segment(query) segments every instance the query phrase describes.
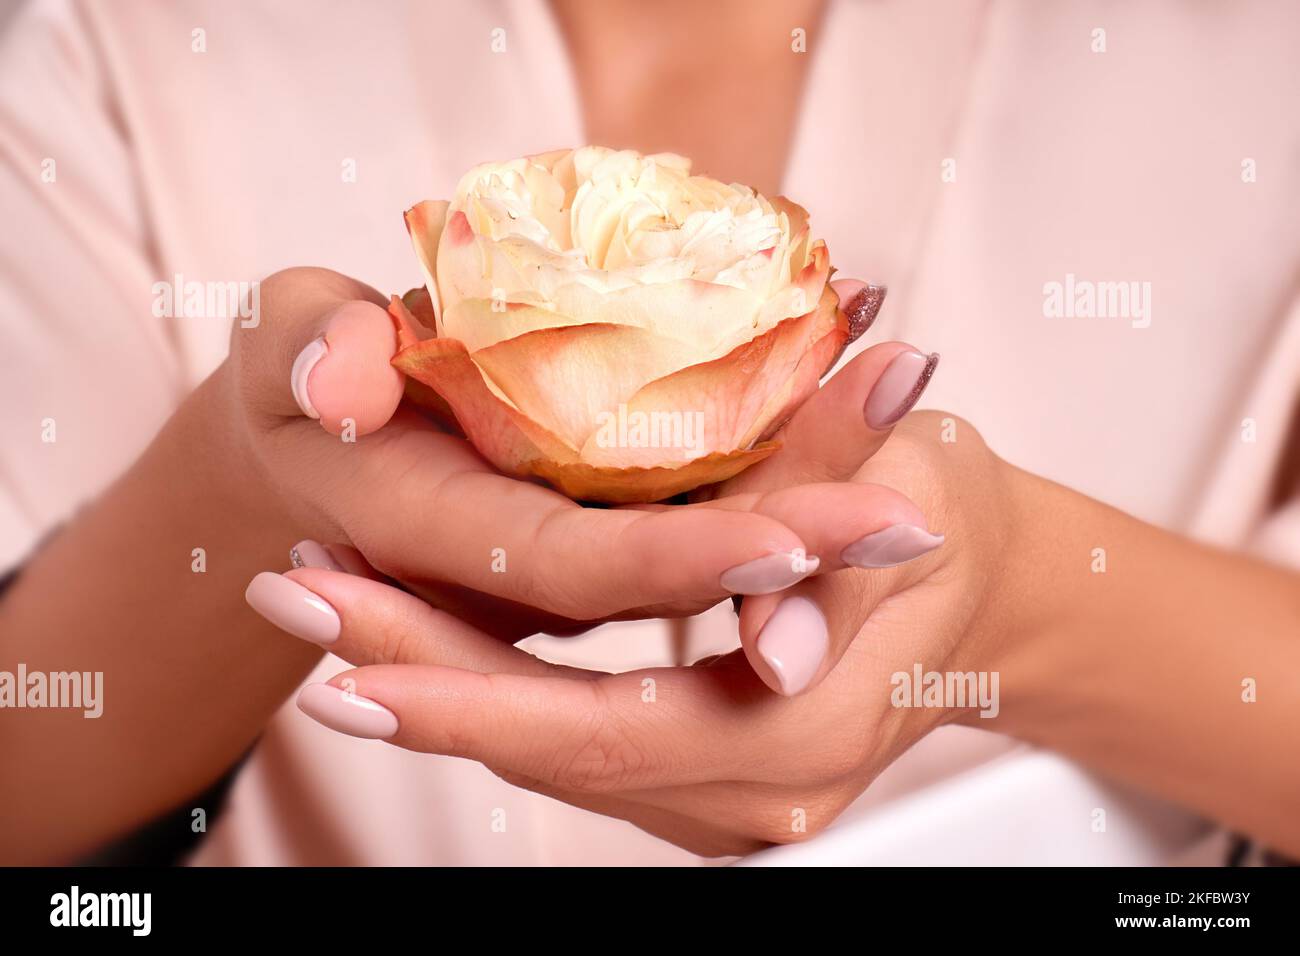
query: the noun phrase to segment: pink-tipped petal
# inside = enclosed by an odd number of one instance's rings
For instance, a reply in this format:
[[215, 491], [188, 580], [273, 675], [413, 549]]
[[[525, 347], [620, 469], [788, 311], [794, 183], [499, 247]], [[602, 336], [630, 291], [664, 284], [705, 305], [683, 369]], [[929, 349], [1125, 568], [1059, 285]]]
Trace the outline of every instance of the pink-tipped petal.
[[446, 221], [449, 202], [424, 200], [405, 212], [404, 218], [413, 247], [423, 272], [435, 320], [434, 329], [438, 328], [437, 322], [441, 313], [441, 300], [437, 279], [437, 251]]

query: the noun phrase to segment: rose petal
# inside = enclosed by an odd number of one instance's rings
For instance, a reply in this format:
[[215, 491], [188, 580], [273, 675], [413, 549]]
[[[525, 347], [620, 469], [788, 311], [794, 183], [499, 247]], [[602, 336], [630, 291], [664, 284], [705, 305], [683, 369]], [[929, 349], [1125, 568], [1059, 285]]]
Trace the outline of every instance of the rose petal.
[[423, 272], [435, 320], [433, 328], [437, 329], [441, 308], [441, 300], [437, 280], [437, 251], [446, 221], [449, 203], [445, 201], [434, 201], [426, 200], [415, 205], [403, 215], [413, 247]]
[[547, 328], [527, 333], [472, 353], [472, 359], [518, 410], [574, 448], [579, 448], [598, 427], [603, 413], [615, 413], [620, 404], [625, 404], [642, 386], [690, 364], [696, 353], [688, 344], [630, 326], [589, 324], [563, 328]]
[[400, 351], [393, 359], [393, 364], [410, 378], [426, 386], [447, 402], [460, 426], [479, 452], [503, 472], [523, 477], [531, 473], [524, 465], [544, 457], [558, 462], [575, 461], [577, 457], [573, 449], [515, 408], [503, 397], [494, 392], [462, 343], [448, 339], [430, 339]]
[[[792, 237], [797, 237], [802, 233], [806, 234], [809, 220], [809, 214], [805, 208], [783, 196], [779, 195], [771, 199], [772, 206], [779, 212], [783, 213], [787, 216], [788, 224], [787, 234]], [[804, 263], [800, 262], [800, 267]]]
[[848, 322], [838, 308], [838, 296], [828, 286], [823, 292], [818, 311], [822, 327], [829, 323], [829, 328], [800, 359], [794, 373], [769, 399], [742, 441], [742, 445], [750, 441], [767, 439], [779, 429], [818, 388], [821, 379], [835, 363], [848, 340]]
[[459, 340], [473, 353], [500, 342], [541, 329], [563, 327], [584, 324], [584, 320], [576, 319], [562, 313], [519, 302], [503, 302], [499, 308], [494, 308], [492, 300], [473, 298], [459, 301], [444, 311], [445, 337]]
[[701, 359], [717, 357], [729, 349], [719, 351], [723, 342], [753, 338], [756, 319], [763, 304], [762, 298], [747, 290], [690, 279], [679, 279], [673, 281], [634, 286], [605, 292], [596, 290], [580, 283], [570, 283], [556, 290], [555, 299], [557, 311], [587, 323], [608, 323], [642, 328], [657, 335], [694, 344], [696, 356]]
[[769, 331], [788, 318], [805, 314], [818, 308], [820, 299], [830, 273], [829, 257], [825, 244], [819, 240], [812, 248], [809, 262], [799, 273], [794, 283], [787, 286], [780, 292], [764, 301], [754, 322], [754, 331], [733, 336], [716, 349], [716, 354], [725, 354], [739, 347], [755, 334]]
[[[784, 320], [774, 328], [713, 361], [690, 366], [646, 385], [627, 403], [626, 416], [630, 422], [672, 422], [696, 416], [692, 430], [698, 453], [726, 452], [747, 446], [806, 386], [807, 374], [792, 382], [806, 353], [835, 328], [839, 320], [837, 296], [827, 287], [815, 309], [801, 316]], [[610, 447], [598, 432], [581, 447], [581, 460], [606, 467], [648, 466], [662, 463], [663, 447]]]
[[420, 340], [435, 336], [437, 320], [433, 309], [431, 297], [425, 287], [421, 286], [410, 289], [399, 298], [403, 308], [405, 317], [409, 319], [415, 339]]
[[727, 480], [776, 451], [780, 446], [775, 443], [765, 443], [754, 448], [707, 455], [676, 467], [614, 468], [595, 466], [584, 462], [562, 463], [540, 459], [530, 465], [533, 474], [544, 479], [563, 493], [574, 499], [619, 504], [661, 501], [697, 487]]

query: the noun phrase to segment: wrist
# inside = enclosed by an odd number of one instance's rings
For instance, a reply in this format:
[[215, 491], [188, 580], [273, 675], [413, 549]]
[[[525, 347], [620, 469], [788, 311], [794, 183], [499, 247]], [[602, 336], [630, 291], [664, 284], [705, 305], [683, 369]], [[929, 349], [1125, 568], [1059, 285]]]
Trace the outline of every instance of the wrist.
[[978, 669], [996, 675], [1000, 699], [995, 718], [980, 718], [964, 711], [958, 715], [959, 722], [1020, 736], [1043, 707], [1050, 707], [1068, 676], [1064, 658], [1058, 651], [1068, 623], [1077, 620], [1084, 598], [1079, 589], [1089, 571], [1090, 550], [1085, 511], [1092, 501], [999, 459], [999, 486], [1003, 507], [996, 510], [1001, 523], [996, 550], [985, 555], [986, 594], [969, 637], [977, 648]]

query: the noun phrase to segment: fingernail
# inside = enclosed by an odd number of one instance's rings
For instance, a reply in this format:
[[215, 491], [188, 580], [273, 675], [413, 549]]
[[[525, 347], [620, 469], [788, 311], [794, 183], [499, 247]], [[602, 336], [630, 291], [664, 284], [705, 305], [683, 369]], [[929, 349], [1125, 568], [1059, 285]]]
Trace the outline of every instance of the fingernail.
[[328, 548], [310, 539], [306, 539], [293, 546], [290, 551], [290, 558], [293, 568], [318, 568], [347, 573], [345, 569], [335, 560]]
[[246, 602], [257, 612], [276, 626], [301, 639], [323, 646], [330, 645], [338, 639], [341, 629], [341, 622], [335, 609], [316, 594], [296, 582], [277, 573], [261, 572], [251, 581], [245, 593]]
[[938, 353], [926, 355], [914, 349], [899, 354], [890, 363], [873, 388], [864, 406], [864, 413], [867, 423], [872, 429], [881, 430], [894, 424], [913, 408], [928, 384], [939, 361]]
[[720, 576], [721, 587], [734, 594], [753, 595], [765, 594], [783, 590], [816, 571], [819, 564], [819, 558], [789, 552], [777, 552], [750, 561], [727, 570]]
[[812, 600], [794, 595], [782, 601], [765, 624], [758, 638], [757, 650], [774, 674], [779, 684], [779, 692], [786, 696], [792, 696], [806, 689], [819, 670], [828, 650], [829, 640], [826, 620], [819, 607]]
[[365, 739], [385, 739], [397, 734], [398, 722], [396, 715], [376, 701], [358, 695], [353, 692], [322, 683], [314, 683], [303, 687], [297, 699], [297, 705], [302, 712], [323, 725], [338, 732]]
[[909, 561], [937, 548], [945, 540], [943, 534], [933, 534], [917, 526], [906, 524], [895, 524], [879, 531], [866, 535], [845, 547], [841, 554], [841, 560], [847, 565], [859, 568], [886, 568]]
[[849, 323], [849, 343], [856, 341], [874, 324], [887, 293], [887, 287], [869, 284], [852, 297], [844, 309]]
[[307, 345], [296, 358], [291, 371], [291, 386], [293, 395], [304, 415], [314, 419], [319, 419], [319, 414], [312, 403], [308, 389], [308, 381], [311, 371], [328, 351], [328, 345], [323, 337], [319, 337]]

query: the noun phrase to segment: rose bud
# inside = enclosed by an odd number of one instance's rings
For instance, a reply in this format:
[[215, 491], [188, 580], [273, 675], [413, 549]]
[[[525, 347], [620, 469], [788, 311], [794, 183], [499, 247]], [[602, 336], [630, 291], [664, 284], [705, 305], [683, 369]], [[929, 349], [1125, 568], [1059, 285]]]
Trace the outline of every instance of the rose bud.
[[744, 186], [691, 175], [689, 160], [670, 154], [647, 155], [590, 146], [478, 166], [462, 177], [452, 201], [424, 201], [406, 212], [407, 227], [427, 284], [390, 304], [402, 347], [393, 361], [408, 377], [408, 397], [454, 423], [485, 458], [507, 475], [543, 480], [575, 499], [613, 503], [657, 501], [732, 476], [769, 455], [778, 447], [768, 439], [816, 388], [848, 339], [848, 326], [827, 283], [831, 269], [825, 243], [810, 237], [805, 209], [781, 197], [770, 200]]

